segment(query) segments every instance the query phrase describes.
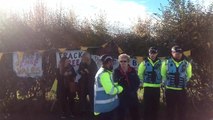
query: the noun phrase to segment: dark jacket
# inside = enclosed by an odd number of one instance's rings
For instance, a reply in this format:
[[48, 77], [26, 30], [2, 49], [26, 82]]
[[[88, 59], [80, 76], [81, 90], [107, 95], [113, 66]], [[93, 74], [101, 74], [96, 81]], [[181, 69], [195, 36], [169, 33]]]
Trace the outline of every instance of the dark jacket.
[[65, 67], [65, 72], [71, 72], [71, 73], [70, 75], [66, 75], [60, 74], [60, 70], [58, 69], [57, 68], [57, 72], [56, 76], [58, 81], [57, 90], [57, 95], [64, 91], [65, 89], [69, 89], [69, 84], [70, 82], [74, 82], [75, 80], [76, 75], [77, 75], [73, 67], [71, 66], [73, 65], [68, 65], [70, 66]]
[[120, 66], [114, 70], [113, 75], [113, 80], [123, 87], [123, 91], [119, 96], [120, 99], [129, 99], [134, 98], [132, 99], [137, 99], [137, 91], [139, 87], [140, 81], [136, 71], [134, 68], [129, 66], [128, 70], [126, 74], [122, 71], [121, 67]]
[[[92, 59], [91, 62], [89, 65], [82, 62], [80, 63], [79, 67], [78, 72], [81, 76], [81, 79], [80, 77], [79, 82], [83, 84], [83, 83], [85, 84], [89, 84], [89, 86], [92, 85], [93, 87], [95, 79], [95, 75], [97, 71], [97, 66], [96, 64]], [[86, 68], [89, 72], [88, 74], [85, 70]], [[81, 72], [82, 70], [83, 72], [83, 73]]]

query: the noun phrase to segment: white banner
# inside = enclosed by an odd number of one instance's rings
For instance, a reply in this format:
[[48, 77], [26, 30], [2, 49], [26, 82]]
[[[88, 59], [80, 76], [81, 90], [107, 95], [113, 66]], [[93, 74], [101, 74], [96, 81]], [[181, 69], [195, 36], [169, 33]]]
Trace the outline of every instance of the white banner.
[[22, 77], [30, 77], [34, 78], [37, 77], [41, 77], [43, 75], [42, 64], [42, 57], [40, 53], [38, 52], [30, 53], [17, 52], [13, 53], [13, 70], [16, 72], [17, 76]]
[[71, 64], [75, 70], [77, 74], [76, 80], [77, 80], [81, 77], [80, 76], [77, 72], [77, 71], [79, 67], [80, 61], [81, 63], [81, 58], [84, 52], [85, 51], [77, 50], [67, 50], [62, 53], [63, 52], [56, 52], [56, 63], [57, 61], [56, 65], [57, 63], [57, 69], [61, 58], [65, 56], [71, 61]]
[[[84, 52], [85, 51], [77, 50], [68, 50], [62, 53], [58, 52], [56, 54], [57, 67], [58, 69], [58, 65], [60, 60], [63, 56], [67, 56], [66, 57], [71, 60], [71, 64], [77, 72], [77, 70], [81, 61], [81, 58]], [[98, 68], [102, 67], [101, 66], [101, 62], [99, 58], [101, 56], [96, 55], [92, 55], [92, 59], [96, 62]], [[137, 69], [138, 66], [137, 59], [131, 58], [131, 59], [129, 64], [136, 69]], [[114, 63], [113, 67], [115, 68], [118, 67], [119, 63], [118, 63], [117, 59], [114, 59]]]
[[[56, 57], [57, 67], [58, 69], [58, 65], [60, 60], [63, 56], [65, 56], [69, 59], [71, 60], [71, 64], [74, 68], [77, 74], [76, 81], [79, 81], [77, 80], [81, 77], [80, 76], [77, 72], [77, 71], [79, 67], [80, 61], [81, 63], [81, 58], [84, 52], [85, 51], [77, 50], [68, 50], [66, 51], [62, 52], [64, 53], [58, 52], [56, 53]], [[92, 59], [96, 62], [98, 68], [102, 67], [101, 66], [100, 56], [96, 55], [92, 55]], [[136, 59], [132, 58], [131, 59], [129, 64], [137, 70], [138, 64]], [[119, 64], [117, 59], [114, 59], [114, 63], [113, 68], [117, 68]]]
[[78, 68], [81, 61], [81, 58], [84, 52], [85, 51], [78, 50], [74, 50], [70, 51], [72, 50], [68, 50], [66, 51], [62, 52], [64, 53], [58, 52], [56, 52], [56, 57], [57, 67], [58, 69], [59, 62], [61, 58], [65, 56], [71, 61], [71, 65], [73, 66], [76, 71], [77, 71]]

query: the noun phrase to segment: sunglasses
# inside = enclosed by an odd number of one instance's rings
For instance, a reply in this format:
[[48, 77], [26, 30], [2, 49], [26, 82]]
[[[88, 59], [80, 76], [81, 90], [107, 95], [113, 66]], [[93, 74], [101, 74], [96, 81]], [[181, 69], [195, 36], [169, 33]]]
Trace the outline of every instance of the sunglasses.
[[128, 61], [119, 61], [122, 63], [126, 63]]

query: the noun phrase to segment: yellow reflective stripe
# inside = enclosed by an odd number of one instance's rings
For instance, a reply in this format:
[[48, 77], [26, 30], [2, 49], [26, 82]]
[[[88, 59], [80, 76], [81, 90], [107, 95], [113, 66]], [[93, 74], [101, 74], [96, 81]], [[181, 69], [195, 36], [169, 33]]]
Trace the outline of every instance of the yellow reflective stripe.
[[186, 70], [187, 76], [187, 80], [189, 80], [192, 76], [192, 67], [191, 63], [190, 64], [189, 62]]
[[178, 88], [170, 87], [166, 86], [166, 89], [177, 90], [183, 90], [183, 88]]
[[148, 56], [148, 59], [152, 66], [153, 66], [157, 63], [158, 63], [159, 60], [158, 60], [153, 63], [153, 62]]
[[114, 97], [109, 99], [103, 100], [95, 100], [95, 103], [98, 104], [105, 104], [110, 103], [116, 100], [117, 99], [118, 99], [117, 95]]
[[175, 63], [176, 67], [180, 67], [178, 66], [185, 60], [183, 60], [179, 62], [175, 61], [172, 57], [172, 61]]
[[143, 87], [160, 87], [162, 85], [160, 84], [155, 84], [149, 83], [145, 83], [144, 82]]
[[166, 61], [163, 61], [162, 64], [161, 68], [161, 72], [162, 80], [165, 81], [166, 80], [167, 68]]

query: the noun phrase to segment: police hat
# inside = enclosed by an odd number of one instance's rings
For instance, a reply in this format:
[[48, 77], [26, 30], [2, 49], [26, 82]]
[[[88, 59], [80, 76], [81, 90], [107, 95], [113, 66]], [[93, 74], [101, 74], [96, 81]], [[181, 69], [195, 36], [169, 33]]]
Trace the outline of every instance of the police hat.
[[183, 51], [181, 47], [176, 45], [171, 48], [171, 52], [173, 52], [182, 53]]
[[101, 56], [100, 59], [102, 62], [103, 63], [105, 63], [111, 60], [113, 60], [113, 58], [109, 55], [105, 54]]
[[158, 53], [158, 49], [155, 47], [150, 47], [149, 49], [149, 53]]

